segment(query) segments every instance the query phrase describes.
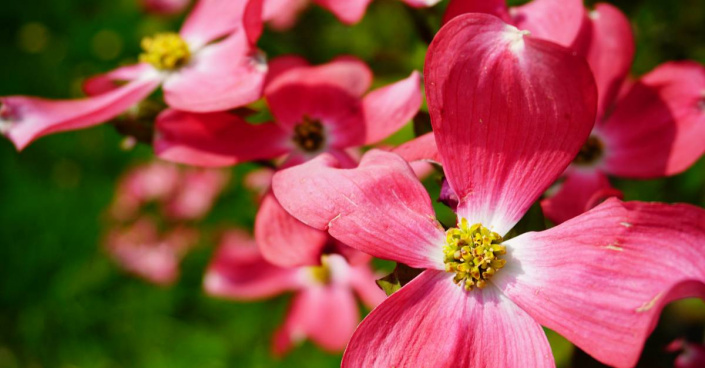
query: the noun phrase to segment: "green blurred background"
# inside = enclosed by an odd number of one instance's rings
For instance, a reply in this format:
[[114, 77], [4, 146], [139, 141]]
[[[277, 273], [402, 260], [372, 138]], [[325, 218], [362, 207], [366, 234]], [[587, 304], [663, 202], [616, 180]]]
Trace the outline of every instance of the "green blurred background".
[[[121, 136], [109, 125], [42, 138], [19, 155], [7, 140], [0, 141], [0, 368], [29, 367], [331, 367], [339, 365], [340, 357], [323, 353], [308, 342], [282, 359], [269, 357], [270, 336], [283, 319], [289, 297], [259, 303], [241, 304], [210, 299], [201, 292], [201, 276], [214, 248], [207, 235], [200, 246], [185, 258], [181, 280], [171, 288], [159, 288], [124, 273], [105, 255], [100, 245], [107, 228], [105, 210], [112, 198], [116, 180], [127, 167], [151, 158], [150, 148], [142, 146], [128, 152], [120, 149]], [[159, 30], [178, 30], [181, 18], [163, 18], [142, 14], [135, 0], [28, 0], [4, 2], [0, 9], [0, 95], [25, 94], [59, 98], [80, 96], [80, 82], [86, 77], [135, 60], [141, 38]], [[381, 83], [398, 79], [422, 68], [425, 50], [418, 24], [436, 27], [445, 4], [430, 10], [412, 11], [397, 0], [375, 0], [362, 23], [351, 28], [341, 25], [329, 13], [314, 7], [305, 12], [296, 28], [284, 35], [267, 31], [259, 45], [270, 57], [287, 53], [301, 54], [317, 64], [340, 54], [355, 54], [370, 63]], [[624, 0], [615, 2], [632, 20], [638, 43], [634, 74], [642, 74], [666, 60], [693, 59], [705, 64], [705, 0]], [[702, 341], [705, 324], [705, 304], [691, 300], [669, 306], [647, 347], [641, 367], [668, 367], [674, 356], [663, 353], [663, 345], [680, 336]], [[683, 202], [705, 206], [705, 159], [685, 173], [673, 178], [645, 182], [633, 181], [614, 182], [630, 199]], [[203, 225], [207, 232], [233, 226], [251, 228], [256, 208], [251, 195], [236, 182], [253, 166], [233, 168], [235, 179]], [[599, 366], [578, 351], [572, 359], [572, 346], [550, 334], [561, 366], [588, 367]], [[399, 140], [411, 137], [411, 127], [394, 137]], [[437, 190], [436, 177], [427, 181], [432, 190]]]

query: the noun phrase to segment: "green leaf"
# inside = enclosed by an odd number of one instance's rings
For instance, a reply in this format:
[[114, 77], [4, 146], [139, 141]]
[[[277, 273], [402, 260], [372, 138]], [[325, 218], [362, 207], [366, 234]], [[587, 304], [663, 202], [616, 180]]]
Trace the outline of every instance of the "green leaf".
[[386, 276], [377, 280], [376, 281], [377, 285], [389, 296], [398, 290], [419, 275], [424, 270], [410, 267], [404, 264], [398, 263], [397, 264], [393, 272]]

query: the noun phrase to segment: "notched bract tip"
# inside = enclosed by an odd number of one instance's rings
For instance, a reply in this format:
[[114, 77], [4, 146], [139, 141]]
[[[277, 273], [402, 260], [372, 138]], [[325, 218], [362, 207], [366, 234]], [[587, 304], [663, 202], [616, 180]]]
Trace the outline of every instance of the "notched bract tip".
[[532, 32], [525, 30], [520, 30], [512, 25], [507, 25], [504, 33], [504, 37], [507, 42], [509, 47], [512, 52], [518, 52], [523, 50], [525, 46], [524, 37], [530, 35]]

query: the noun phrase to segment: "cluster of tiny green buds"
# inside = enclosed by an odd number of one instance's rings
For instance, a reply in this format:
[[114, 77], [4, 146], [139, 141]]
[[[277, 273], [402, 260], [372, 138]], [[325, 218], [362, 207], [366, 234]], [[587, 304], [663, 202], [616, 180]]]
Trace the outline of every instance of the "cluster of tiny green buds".
[[301, 123], [297, 124], [294, 129], [295, 134], [293, 139], [296, 145], [302, 150], [306, 152], [316, 152], [323, 146], [325, 142], [324, 127], [320, 121], [311, 119], [305, 115]]
[[446, 230], [446, 244], [443, 249], [445, 268], [446, 272], [455, 272], [454, 282], [468, 291], [476, 287], [482, 289], [487, 285], [487, 281], [500, 269], [506, 264], [506, 260], [500, 259], [500, 256], [506, 254], [506, 248], [501, 243], [503, 238], [498, 234], [477, 223], [469, 227], [466, 219], [462, 219], [459, 227]]
[[147, 37], [142, 40], [141, 46], [144, 51], [139, 58], [140, 62], [144, 62], [149, 63], [159, 70], [175, 70], [185, 65], [189, 62], [191, 55], [190, 50], [188, 45], [178, 33], [159, 33], [152, 37]]

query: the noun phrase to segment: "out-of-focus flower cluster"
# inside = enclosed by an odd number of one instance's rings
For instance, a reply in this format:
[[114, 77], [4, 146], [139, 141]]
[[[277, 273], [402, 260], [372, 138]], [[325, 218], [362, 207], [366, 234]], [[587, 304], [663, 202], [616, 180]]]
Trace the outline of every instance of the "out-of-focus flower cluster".
[[[282, 355], [305, 338], [332, 352], [345, 350], [342, 367], [550, 367], [556, 364], [542, 326], [550, 328], [602, 363], [619, 367], [634, 366], [666, 303], [689, 297], [705, 298], [705, 210], [691, 205], [625, 201], [608, 176], [649, 179], [674, 175], [689, 169], [705, 152], [705, 67], [693, 61], [668, 61], [639, 78], [628, 75], [634, 56], [634, 38], [628, 19], [613, 5], [599, 4], [589, 11], [580, 0], [537, 0], [512, 8], [502, 0], [451, 0], [428, 48], [423, 72], [402, 70], [406, 78], [387, 84], [378, 83], [372, 69], [360, 58], [345, 54], [317, 65], [298, 55], [268, 56], [256, 46], [266, 23], [274, 30], [288, 32], [310, 2], [324, 8], [345, 24], [359, 23], [372, 0], [196, 0], [179, 32], [162, 32], [143, 39], [137, 62], [85, 80], [83, 100], [52, 100], [23, 96], [0, 97], [0, 130], [20, 150], [44, 135], [90, 127], [124, 116], [114, 124], [130, 141], [150, 144], [159, 160], [130, 170], [118, 183], [104, 247], [123, 268], [157, 284], [171, 284], [177, 279], [180, 259], [199, 241], [199, 220], [205, 217], [230, 179], [222, 168], [248, 162], [263, 166], [244, 177], [243, 184], [257, 194], [258, 210], [251, 233], [235, 227], [223, 232], [204, 277], [204, 289], [212, 296], [240, 301], [267, 299], [288, 291], [295, 294], [283, 323], [271, 340], [273, 352]], [[180, 13], [189, 1], [142, 1], [146, 10], [163, 14]], [[385, 141], [414, 119], [418, 136], [396, 147]], [[702, 347], [683, 343], [670, 348], [683, 351], [675, 366], [695, 362]], [[432, 205], [434, 199], [447, 205], [457, 215], [454, 223], [441, 224]], [[383, 278], [370, 266], [373, 257], [397, 262], [396, 270]], [[419, 25], [424, 13], [415, 8], [434, 7], [438, 0], [404, 0]], [[554, 226], [526, 225], [535, 203]], [[439, 198], [432, 198], [420, 179], [435, 174], [441, 185]], [[361, 323], [357, 299], [373, 310]]]
[[183, 168], [173, 164], [156, 161], [146, 165], [137, 167], [125, 174], [118, 184], [114, 200], [107, 214], [110, 228], [105, 241], [106, 251], [125, 269], [157, 284], [166, 285], [173, 283], [178, 277], [180, 259], [198, 242], [199, 232], [196, 222], [203, 218], [209, 211], [229, 180], [228, 174], [224, 171], [192, 168]]

